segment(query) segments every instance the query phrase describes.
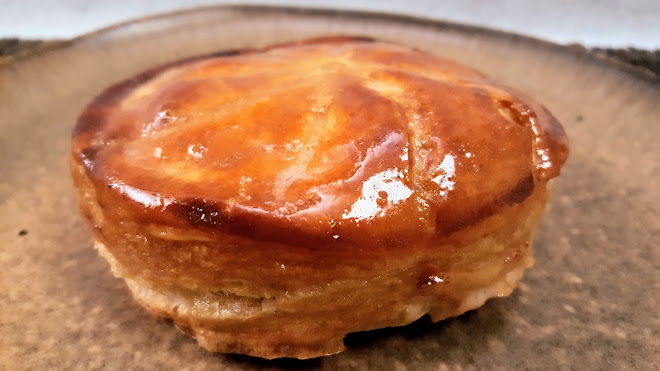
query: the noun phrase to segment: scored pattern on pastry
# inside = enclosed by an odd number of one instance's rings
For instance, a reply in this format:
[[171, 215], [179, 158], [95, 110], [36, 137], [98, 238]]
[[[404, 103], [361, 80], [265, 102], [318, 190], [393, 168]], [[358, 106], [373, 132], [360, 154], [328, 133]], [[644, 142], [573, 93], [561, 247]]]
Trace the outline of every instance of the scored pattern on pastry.
[[[392, 213], [407, 213], [422, 224], [417, 227], [446, 233], [498, 211], [499, 205], [520, 202], [532, 193], [536, 181], [555, 177], [558, 168], [552, 164], [563, 161], [551, 132], [537, 121], [536, 113], [506, 90], [490, 85], [482, 75], [455, 63], [397, 46], [375, 42], [332, 43], [313, 42], [293, 48], [277, 47], [261, 52], [250, 52], [175, 65], [128, 94], [116, 107], [110, 107], [99, 131], [89, 134], [96, 167], [91, 175], [104, 178], [137, 202], [149, 207], [166, 208], [176, 199], [193, 199], [200, 194], [223, 205], [216, 213], [252, 212], [290, 221], [314, 219], [336, 225], [366, 221]], [[213, 218], [212, 211], [198, 215], [202, 223]]]

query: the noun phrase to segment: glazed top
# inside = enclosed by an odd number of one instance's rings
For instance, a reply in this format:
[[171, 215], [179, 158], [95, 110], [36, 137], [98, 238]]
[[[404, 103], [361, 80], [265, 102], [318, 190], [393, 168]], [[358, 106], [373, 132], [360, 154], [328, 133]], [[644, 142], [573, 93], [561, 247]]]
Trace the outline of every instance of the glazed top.
[[80, 163], [100, 191], [116, 193], [162, 223], [175, 221], [195, 228], [267, 239], [295, 239], [301, 236], [323, 240], [363, 235], [398, 236], [428, 233], [447, 236], [530, 196], [536, 187], [557, 176], [568, 155], [566, 135], [558, 122], [540, 105], [512, 90], [494, 85], [481, 74], [457, 63], [406, 47], [367, 39], [327, 38], [186, 60], [156, 68], [107, 89], [84, 110], [75, 128], [72, 148], [74, 161]]

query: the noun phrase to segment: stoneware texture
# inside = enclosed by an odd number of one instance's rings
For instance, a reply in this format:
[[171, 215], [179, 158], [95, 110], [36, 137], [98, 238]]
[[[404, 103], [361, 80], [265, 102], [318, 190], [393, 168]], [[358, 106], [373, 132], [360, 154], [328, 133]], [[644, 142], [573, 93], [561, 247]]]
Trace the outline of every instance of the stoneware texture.
[[[660, 121], [660, 79], [577, 50], [519, 36], [441, 22], [362, 13], [255, 7], [216, 7], [142, 19], [93, 33], [41, 52], [0, 61], [0, 369], [268, 369], [297, 367], [355, 369], [655, 369], [660, 365], [660, 285], [659, 281], [660, 203], [658, 172]], [[433, 325], [424, 318], [406, 327], [348, 335], [348, 352], [307, 361], [282, 360], [266, 361], [249, 357], [208, 353], [168, 322], [151, 316], [134, 302], [123, 282], [113, 277], [108, 266], [93, 249], [90, 236], [79, 215], [67, 166], [71, 131], [78, 113], [103, 87], [155, 65], [194, 55], [331, 34], [363, 35], [414, 46], [479, 69], [498, 82], [511, 86], [541, 101], [563, 123], [571, 143], [571, 156], [554, 188], [554, 193], [535, 239], [536, 263], [511, 297], [488, 301], [482, 308]]]

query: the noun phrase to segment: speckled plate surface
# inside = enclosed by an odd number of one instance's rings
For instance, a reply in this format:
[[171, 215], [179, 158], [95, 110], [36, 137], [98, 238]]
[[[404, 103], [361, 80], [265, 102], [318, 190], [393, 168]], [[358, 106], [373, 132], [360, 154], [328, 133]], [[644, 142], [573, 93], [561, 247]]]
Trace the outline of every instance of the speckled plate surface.
[[[139, 369], [227, 369], [291, 367], [413, 369], [476, 369], [550, 368], [655, 369], [660, 363], [660, 199], [658, 181], [660, 150], [660, 80], [575, 50], [519, 36], [453, 24], [395, 16], [345, 12], [256, 7], [216, 7], [141, 19], [84, 36], [46, 51], [0, 63], [0, 351], [0, 369]], [[485, 307], [433, 325], [422, 320], [410, 326], [348, 336], [349, 351], [310, 361], [271, 360], [207, 353], [168, 322], [151, 316], [134, 302], [123, 282], [113, 277], [107, 265], [92, 248], [90, 236], [79, 216], [67, 165], [71, 129], [81, 108], [107, 85], [158, 64], [189, 56], [331, 34], [365, 35], [410, 45], [474, 66], [497, 81], [519, 89], [546, 105], [564, 125], [571, 142], [571, 156], [563, 171], [535, 239], [536, 263], [511, 297], [488, 301]]]

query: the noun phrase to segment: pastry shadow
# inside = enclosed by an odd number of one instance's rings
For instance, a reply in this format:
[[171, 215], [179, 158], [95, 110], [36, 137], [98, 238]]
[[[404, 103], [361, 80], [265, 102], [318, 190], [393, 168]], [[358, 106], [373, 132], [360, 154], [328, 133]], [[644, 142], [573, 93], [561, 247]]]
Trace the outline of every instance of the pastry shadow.
[[461, 315], [434, 322], [429, 315], [425, 315], [416, 321], [402, 327], [391, 327], [363, 332], [348, 334], [345, 340], [348, 350], [344, 353], [333, 356], [339, 359], [360, 357], [360, 354], [377, 359], [401, 359], [422, 358], [426, 360], [439, 361], [456, 358], [457, 353], [465, 354], [466, 350], [478, 352], [488, 347], [487, 339], [491, 336], [498, 336], [502, 333], [506, 332], [508, 312], [518, 304], [520, 291], [516, 290], [508, 297], [488, 300], [484, 305]]
[[[456, 359], [456, 353], [464, 354], [467, 349], [476, 353], [488, 348], [488, 338], [493, 335], [497, 336], [505, 326], [508, 309], [517, 305], [520, 293], [517, 289], [511, 296], [488, 301], [482, 307], [467, 312], [459, 316], [435, 322], [427, 315], [405, 326], [393, 327], [350, 333], [345, 337], [344, 342], [347, 348], [343, 353], [303, 360], [291, 358], [280, 358], [271, 360], [243, 355], [217, 354], [226, 361], [231, 362], [238, 368], [279, 370], [298, 369], [332, 369], [351, 364], [358, 368], [374, 366], [389, 359], [396, 360], [418, 358], [421, 349], [424, 359], [441, 362], [446, 359]], [[359, 360], [358, 365], [351, 361]]]
[[272, 360], [240, 354], [219, 354], [217, 355], [232, 363], [240, 369], [254, 369], [252, 368], [263, 370], [307, 370], [318, 369], [322, 366], [324, 357], [320, 357], [308, 359], [284, 358], [277, 358]]
[[[429, 315], [424, 315], [423, 317], [405, 326], [393, 327], [350, 333], [343, 339], [348, 352], [354, 348], [369, 347], [380, 341], [386, 341], [389, 337], [398, 336], [403, 336], [407, 338], [415, 338], [421, 336], [429, 332], [430, 328], [436, 326], [431, 320]], [[308, 369], [317, 369], [324, 365], [324, 360], [335, 358], [344, 353], [334, 355], [324, 356], [308, 359], [284, 358], [277, 358], [272, 360], [244, 355], [234, 354], [226, 354], [221, 356], [235, 362], [237, 366], [248, 368], [253, 367], [271, 369], [280, 369], [284, 370], [295, 369], [303, 370]]]

